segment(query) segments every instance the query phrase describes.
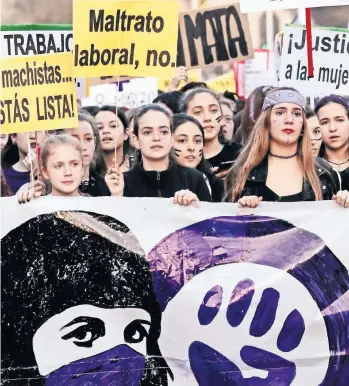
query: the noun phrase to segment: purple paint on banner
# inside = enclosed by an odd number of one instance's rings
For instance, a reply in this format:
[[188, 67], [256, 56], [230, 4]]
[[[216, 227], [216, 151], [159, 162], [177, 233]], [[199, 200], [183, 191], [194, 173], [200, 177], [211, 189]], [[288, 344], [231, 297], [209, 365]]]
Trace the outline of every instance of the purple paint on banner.
[[45, 386], [84, 386], [88, 385], [109, 386], [138, 386], [142, 378], [144, 372], [145, 358], [125, 345], [121, 345], [112, 349], [97, 355], [69, 364], [50, 374], [46, 382]]
[[[240, 217], [224, 217], [214, 218], [197, 223], [175, 232], [163, 239], [148, 255], [154, 282], [154, 289], [162, 309], [165, 310], [167, 305], [187, 282], [200, 273], [214, 266], [226, 264], [234, 264], [244, 262], [274, 267], [286, 272], [301, 282], [311, 295], [321, 311], [337, 305], [336, 301], [342, 297], [346, 304], [339, 303], [340, 311], [333, 310], [324, 316], [331, 354], [328, 370], [321, 386], [346, 386], [349, 378], [349, 334], [348, 330], [349, 320], [349, 298], [342, 296], [349, 291], [349, 277], [347, 269], [317, 235], [296, 227], [285, 221], [273, 218], [256, 216], [242, 216]], [[278, 344], [281, 351], [287, 352], [298, 346], [304, 334], [304, 322], [302, 316], [296, 310], [287, 317], [278, 339]], [[234, 325], [240, 323], [236, 316], [241, 311], [241, 321], [248, 308], [241, 300], [235, 311], [230, 304], [227, 313], [227, 320]], [[280, 381], [279, 385], [287, 385], [294, 376], [294, 365], [291, 361], [284, 373], [274, 373], [275, 379]], [[261, 355], [266, 364], [273, 354], [263, 354], [256, 348], [246, 349], [240, 354], [248, 361], [255, 356]], [[191, 352], [200, 352], [201, 359], [220, 356], [201, 348], [202, 342], [196, 342]], [[200, 360], [192, 354], [193, 366], [199, 369]], [[256, 379], [251, 378], [251, 382], [242, 385], [259, 385]], [[246, 304], [251, 301], [247, 297]], [[248, 296], [253, 296], [251, 291]], [[267, 329], [263, 326], [258, 328]]]
[[242, 322], [251, 304], [254, 293], [254, 284], [251, 280], [247, 279], [240, 282], [235, 288], [231, 297], [230, 302], [227, 308], [227, 320], [230, 325], [235, 328], [239, 326]]

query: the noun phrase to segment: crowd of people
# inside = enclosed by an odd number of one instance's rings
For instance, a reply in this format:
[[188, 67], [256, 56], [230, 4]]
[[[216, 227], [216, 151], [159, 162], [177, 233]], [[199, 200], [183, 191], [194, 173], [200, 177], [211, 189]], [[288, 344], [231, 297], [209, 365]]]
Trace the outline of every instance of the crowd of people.
[[111, 106], [91, 106], [80, 109], [78, 117], [79, 127], [45, 132], [1, 134], [1, 196], [16, 195], [19, 203], [25, 203], [46, 195], [65, 196], [109, 196], [173, 198], [174, 203], [185, 206], [197, 201], [218, 202], [237, 202], [244, 207], [256, 207], [261, 201], [284, 202], [334, 200], [342, 207], [349, 208], [349, 100], [339, 95], [330, 95], [319, 100], [314, 111], [306, 104], [306, 98], [295, 89], [266, 86], [255, 89], [245, 102], [229, 91], [219, 96], [202, 82], [190, 82], [178, 90], [180, 81], [185, 79], [185, 72], [180, 68], [170, 86], [170, 91], [162, 93], [150, 104], [134, 109]]

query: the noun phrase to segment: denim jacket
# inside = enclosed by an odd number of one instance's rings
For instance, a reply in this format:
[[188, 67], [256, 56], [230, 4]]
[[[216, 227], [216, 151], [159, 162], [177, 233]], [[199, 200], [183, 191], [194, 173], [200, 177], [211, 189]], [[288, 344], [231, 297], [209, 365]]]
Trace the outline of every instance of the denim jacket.
[[[240, 197], [249, 196], [264, 196], [268, 170], [268, 157], [265, 157], [263, 161], [255, 168], [250, 173], [246, 181], [244, 189]], [[323, 196], [323, 200], [330, 200], [332, 197], [338, 190], [330, 168], [324, 160], [317, 158], [315, 162], [316, 170], [318, 175]], [[315, 194], [309, 182], [304, 179], [302, 193], [302, 201], [315, 201]]]

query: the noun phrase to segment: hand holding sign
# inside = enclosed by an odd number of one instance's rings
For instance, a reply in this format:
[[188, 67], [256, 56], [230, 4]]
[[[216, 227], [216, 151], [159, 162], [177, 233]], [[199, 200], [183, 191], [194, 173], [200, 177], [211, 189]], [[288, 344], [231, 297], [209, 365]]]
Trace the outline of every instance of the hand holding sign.
[[186, 67], [182, 66], [181, 66], [176, 69], [176, 73], [174, 77], [173, 77], [169, 86], [168, 89], [169, 92], [174, 91], [178, 88], [181, 82], [182, 81], [186, 83], [188, 82], [188, 72]]
[[110, 191], [112, 196], [123, 196], [124, 188], [124, 179], [123, 174], [120, 169], [116, 164], [113, 168], [108, 169], [108, 170], [105, 176], [105, 181]]

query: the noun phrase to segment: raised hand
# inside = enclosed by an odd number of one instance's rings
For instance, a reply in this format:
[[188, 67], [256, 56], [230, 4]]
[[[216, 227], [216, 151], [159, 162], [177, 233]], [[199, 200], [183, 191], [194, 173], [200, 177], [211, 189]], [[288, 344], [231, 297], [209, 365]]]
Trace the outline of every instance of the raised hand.
[[105, 178], [106, 183], [110, 191], [112, 196], [123, 196], [124, 188], [124, 181], [123, 174], [118, 166], [114, 166], [114, 167], [108, 169]]
[[181, 66], [176, 69], [176, 73], [173, 79], [172, 79], [168, 89], [169, 92], [174, 91], [177, 89], [180, 84], [181, 81], [188, 82], [188, 75], [187, 68], [182, 66]]

